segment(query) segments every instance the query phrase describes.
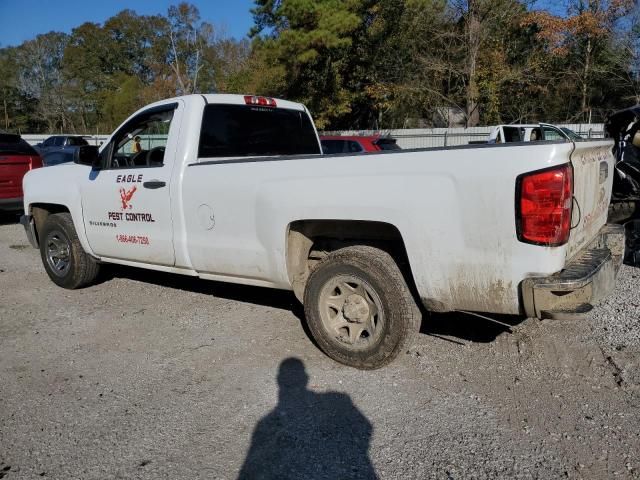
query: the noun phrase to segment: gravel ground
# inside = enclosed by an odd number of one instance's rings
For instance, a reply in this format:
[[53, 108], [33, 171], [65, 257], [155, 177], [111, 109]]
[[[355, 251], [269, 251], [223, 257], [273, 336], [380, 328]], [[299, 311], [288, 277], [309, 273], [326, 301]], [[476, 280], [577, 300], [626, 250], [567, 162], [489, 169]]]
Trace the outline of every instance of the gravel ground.
[[414, 345], [391, 366], [374, 372], [357, 371], [334, 363], [317, 350], [303, 329], [301, 309], [290, 293], [209, 282], [130, 269], [113, 269], [98, 285], [79, 291], [61, 290], [46, 278], [37, 251], [28, 247], [20, 226], [10, 219], [0, 223], [0, 455], [0, 478], [110, 479], [114, 478], [305, 479], [370, 478], [394, 479], [531, 478], [640, 478], [640, 377], [637, 370], [640, 347], [640, 271], [624, 266], [616, 292], [585, 321], [543, 322], [501, 316], [495, 322], [462, 314], [439, 315], [426, 319]]

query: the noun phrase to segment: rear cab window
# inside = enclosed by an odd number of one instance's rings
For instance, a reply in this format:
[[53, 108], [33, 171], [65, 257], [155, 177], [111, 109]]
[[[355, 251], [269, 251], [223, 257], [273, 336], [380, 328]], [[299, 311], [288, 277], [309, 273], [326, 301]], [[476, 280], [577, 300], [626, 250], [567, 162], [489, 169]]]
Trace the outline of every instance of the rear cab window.
[[521, 142], [523, 134], [521, 128], [515, 127], [503, 127], [504, 139], [504, 143], [510, 143]]
[[324, 154], [330, 154], [345, 153], [348, 151], [346, 150], [347, 142], [344, 140], [321, 140], [322, 148]]
[[532, 128], [529, 135], [529, 141], [534, 142], [543, 140], [543, 136], [542, 132], [540, 128], [536, 127], [537, 128]]
[[199, 145], [199, 158], [272, 156], [315, 154], [321, 153], [314, 127], [307, 113], [300, 110], [269, 107], [226, 104], [208, 104], [204, 109]]

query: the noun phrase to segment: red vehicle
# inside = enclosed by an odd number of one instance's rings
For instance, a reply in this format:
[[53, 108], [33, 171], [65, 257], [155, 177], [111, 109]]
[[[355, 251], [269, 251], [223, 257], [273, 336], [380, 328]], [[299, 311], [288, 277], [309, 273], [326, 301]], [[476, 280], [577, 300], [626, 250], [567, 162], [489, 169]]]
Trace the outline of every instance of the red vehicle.
[[401, 150], [397, 144], [395, 139], [376, 135], [372, 136], [321, 136], [320, 138], [324, 154], [347, 153], [370, 152], [375, 152], [385, 150]]
[[39, 168], [43, 166], [41, 158], [37, 152], [24, 140], [18, 135], [0, 132], [0, 211], [20, 211], [23, 207], [23, 198], [22, 181], [25, 174], [29, 171], [35, 168]]

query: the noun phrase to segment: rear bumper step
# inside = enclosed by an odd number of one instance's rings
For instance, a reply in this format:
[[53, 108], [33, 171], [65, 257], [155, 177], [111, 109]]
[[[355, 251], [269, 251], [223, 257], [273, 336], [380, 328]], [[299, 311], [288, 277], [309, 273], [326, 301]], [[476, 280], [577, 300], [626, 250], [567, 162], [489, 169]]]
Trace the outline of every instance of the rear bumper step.
[[527, 316], [543, 319], [557, 319], [580, 318], [590, 311], [597, 303], [613, 291], [617, 274], [623, 260], [625, 244], [625, 234], [624, 227], [620, 225], [604, 225], [595, 241], [569, 262], [564, 270], [547, 277], [535, 277], [524, 280], [521, 285], [524, 309]]

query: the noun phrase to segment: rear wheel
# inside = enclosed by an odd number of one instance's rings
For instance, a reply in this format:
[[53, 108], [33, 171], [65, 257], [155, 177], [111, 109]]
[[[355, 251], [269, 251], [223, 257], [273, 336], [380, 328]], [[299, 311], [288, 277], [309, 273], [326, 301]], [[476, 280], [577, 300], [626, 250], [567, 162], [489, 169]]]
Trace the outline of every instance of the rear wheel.
[[420, 314], [412, 295], [400, 270], [391, 256], [383, 250], [367, 246], [352, 246], [335, 251], [314, 268], [308, 279], [304, 296], [305, 315], [311, 332], [320, 347], [328, 356], [341, 363], [361, 369], [373, 369], [382, 367], [392, 361], [410, 341], [413, 335], [419, 328]]
[[100, 265], [84, 251], [79, 240], [70, 213], [56, 213], [48, 216], [39, 235], [41, 256], [45, 270], [53, 282], [64, 288], [71, 289], [77, 289], [91, 284], [98, 275]]

